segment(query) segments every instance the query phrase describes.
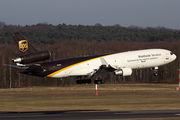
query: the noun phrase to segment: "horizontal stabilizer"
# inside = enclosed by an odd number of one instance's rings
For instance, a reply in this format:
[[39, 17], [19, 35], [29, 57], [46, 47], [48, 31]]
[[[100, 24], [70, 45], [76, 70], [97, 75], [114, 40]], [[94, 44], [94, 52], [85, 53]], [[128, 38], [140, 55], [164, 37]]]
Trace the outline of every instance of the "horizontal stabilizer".
[[12, 65], [4, 64], [7, 66], [15, 68], [19, 68], [17, 69], [22, 71], [21, 72], [29, 74], [33, 74], [38, 73], [44, 71], [40, 65], [36, 64], [33, 65], [29, 67], [25, 67]]
[[4, 65], [16, 68], [20, 68], [20, 66], [11, 65], [5, 64]]
[[30, 73], [36, 73], [44, 71], [43, 70], [41, 66], [39, 65], [35, 65], [35, 64], [31, 66], [26, 69], [25, 72]]

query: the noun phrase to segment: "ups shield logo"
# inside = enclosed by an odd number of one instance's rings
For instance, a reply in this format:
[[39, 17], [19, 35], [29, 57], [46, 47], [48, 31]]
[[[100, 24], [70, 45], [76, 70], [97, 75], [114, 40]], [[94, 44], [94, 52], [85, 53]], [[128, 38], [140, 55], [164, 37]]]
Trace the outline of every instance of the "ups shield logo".
[[22, 52], [24, 52], [28, 50], [28, 41], [26, 40], [23, 40], [19, 41], [19, 50]]

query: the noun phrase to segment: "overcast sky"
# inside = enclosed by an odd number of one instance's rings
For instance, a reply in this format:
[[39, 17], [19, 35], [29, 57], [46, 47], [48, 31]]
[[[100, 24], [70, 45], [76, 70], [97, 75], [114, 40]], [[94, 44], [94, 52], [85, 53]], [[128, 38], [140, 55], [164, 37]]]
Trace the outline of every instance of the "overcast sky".
[[143, 27], [152, 27], [163, 26], [167, 28], [180, 29], [180, 0], [0, 0], [0, 21], [4, 21], [6, 24], [21, 25], [31, 25], [46, 22], [50, 24], [56, 25], [64, 23], [68, 25], [70, 24], [73, 25], [93, 25], [97, 23], [100, 23], [105, 26], [119, 24], [124, 27], [127, 27], [131, 25], [135, 25]]

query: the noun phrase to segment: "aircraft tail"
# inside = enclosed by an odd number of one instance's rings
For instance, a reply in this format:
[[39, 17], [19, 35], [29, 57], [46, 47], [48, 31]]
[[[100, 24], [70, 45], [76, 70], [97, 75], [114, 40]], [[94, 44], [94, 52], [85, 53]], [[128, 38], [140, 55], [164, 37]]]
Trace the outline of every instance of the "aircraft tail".
[[[50, 58], [51, 56], [51, 55], [50, 51], [47, 50], [43, 51], [39, 51], [32, 45], [19, 33], [15, 33], [12, 35], [17, 45], [19, 50], [21, 53], [22, 54], [22, 55], [19, 56], [11, 60], [15, 63], [20, 64], [26, 64], [33, 63], [46, 60]], [[24, 53], [26, 54], [23, 54], [22, 53]]]
[[19, 33], [15, 33], [12, 35], [17, 45], [20, 52], [23, 53], [28, 53], [26, 54], [30, 53], [34, 53], [39, 51], [32, 45]]

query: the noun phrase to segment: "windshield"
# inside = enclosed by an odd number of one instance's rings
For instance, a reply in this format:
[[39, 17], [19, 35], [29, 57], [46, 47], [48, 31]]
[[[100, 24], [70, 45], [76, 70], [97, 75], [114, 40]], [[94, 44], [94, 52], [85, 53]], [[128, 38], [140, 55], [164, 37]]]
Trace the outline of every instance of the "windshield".
[[171, 55], [174, 55], [172, 54], [174, 53], [170, 52]]

